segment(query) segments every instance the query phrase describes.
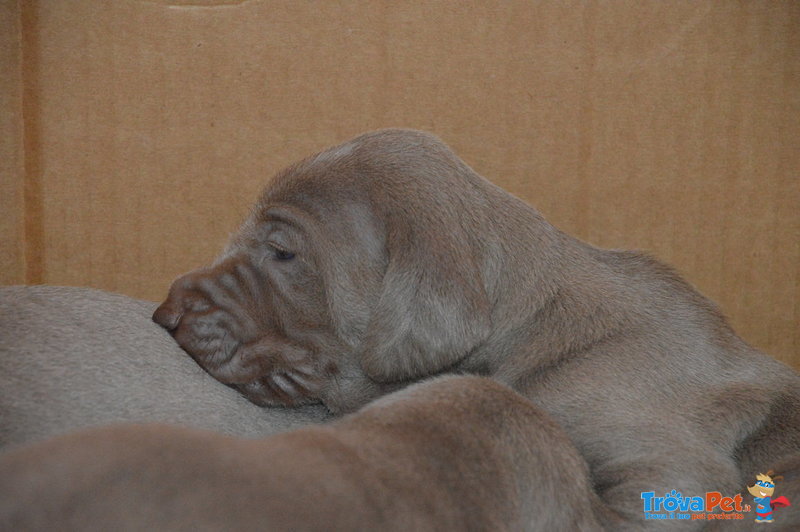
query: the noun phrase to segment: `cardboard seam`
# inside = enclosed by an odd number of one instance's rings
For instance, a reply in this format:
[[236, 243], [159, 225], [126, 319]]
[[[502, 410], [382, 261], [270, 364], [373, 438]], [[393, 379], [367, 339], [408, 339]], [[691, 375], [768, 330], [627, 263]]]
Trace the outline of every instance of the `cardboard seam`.
[[24, 280], [26, 284], [40, 284], [44, 282], [44, 232], [42, 182], [40, 143], [40, 110], [38, 90], [38, 52], [39, 40], [35, 2], [18, 1], [20, 44], [21, 112], [23, 203], [23, 236], [22, 240]]
[[251, 2], [251, 0], [223, 0], [203, 2], [199, 0], [182, 2], [151, 0], [139, 0], [143, 3], [158, 5], [166, 7], [170, 9], [213, 9], [237, 7]]

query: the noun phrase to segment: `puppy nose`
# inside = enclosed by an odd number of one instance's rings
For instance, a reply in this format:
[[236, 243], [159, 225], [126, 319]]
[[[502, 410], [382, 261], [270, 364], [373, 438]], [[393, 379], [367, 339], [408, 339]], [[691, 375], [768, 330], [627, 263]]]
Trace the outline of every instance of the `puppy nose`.
[[182, 316], [182, 310], [176, 307], [176, 306], [171, 299], [167, 299], [157, 308], [152, 317], [153, 321], [169, 331], [173, 331], [178, 325]]

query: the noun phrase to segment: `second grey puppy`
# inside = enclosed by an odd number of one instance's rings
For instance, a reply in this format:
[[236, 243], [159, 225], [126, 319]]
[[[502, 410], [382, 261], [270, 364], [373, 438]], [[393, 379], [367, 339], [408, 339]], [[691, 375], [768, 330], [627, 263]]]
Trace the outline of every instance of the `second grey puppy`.
[[532, 531], [617, 529], [613, 514], [604, 512], [590, 485], [587, 466], [557, 423], [515, 392], [491, 379], [469, 376], [445, 376], [414, 385], [373, 402], [357, 412], [322, 427], [310, 427], [264, 439], [246, 440], [207, 432], [157, 425], [126, 425], [81, 432], [32, 445], [0, 457], [0, 528], [5, 530], [118, 531], [260, 530], [279, 531], [379, 530], [384, 531]]
[[150, 320], [155, 304], [93, 289], [46, 286], [0, 287], [0, 446], [25, 443], [88, 427], [121, 422], [160, 422], [216, 431], [239, 436], [265, 436], [325, 420], [329, 415], [322, 405], [310, 405], [299, 409], [263, 408], [252, 404], [234, 390], [213, 379], [183, 352], [167, 333]]

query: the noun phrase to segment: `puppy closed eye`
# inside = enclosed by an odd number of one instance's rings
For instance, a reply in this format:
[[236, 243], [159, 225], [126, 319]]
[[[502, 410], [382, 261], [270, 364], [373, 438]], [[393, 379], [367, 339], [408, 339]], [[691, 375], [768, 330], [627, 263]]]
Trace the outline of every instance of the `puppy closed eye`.
[[272, 253], [273, 259], [280, 261], [289, 261], [295, 258], [295, 253], [290, 251], [283, 247], [276, 244], [270, 242], [268, 245]]

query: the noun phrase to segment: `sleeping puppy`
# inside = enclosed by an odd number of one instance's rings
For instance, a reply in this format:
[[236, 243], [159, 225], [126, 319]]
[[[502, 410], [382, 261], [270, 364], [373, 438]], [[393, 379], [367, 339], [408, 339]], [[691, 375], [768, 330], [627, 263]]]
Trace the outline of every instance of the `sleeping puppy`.
[[152, 425], [105, 428], [62, 437], [0, 456], [0, 530], [319, 530], [565, 530], [598, 529], [598, 502], [590, 489], [586, 466], [558, 425], [523, 398], [498, 382], [486, 378], [446, 376], [408, 387], [328, 426], [308, 428], [260, 440], [243, 440], [200, 431]]
[[262, 436], [321, 421], [327, 417], [326, 409], [319, 404], [298, 409], [260, 408], [247, 401], [234, 390], [215, 381], [193, 363], [166, 333], [150, 320], [155, 304], [91, 289], [44, 286], [0, 288], [0, 447], [28, 442], [82, 428], [111, 423], [134, 422], [157, 422], [178, 424], [244, 436]]
[[[688, 496], [739, 492], [757, 474], [800, 454], [800, 377], [791, 369], [751, 348], [734, 333], [716, 307], [667, 267], [640, 253], [596, 249], [557, 230], [530, 206], [480, 177], [434, 136], [406, 129], [371, 132], [304, 160], [280, 173], [267, 187], [248, 218], [215, 264], [178, 278], [154, 317], [203, 368], [216, 378], [235, 387], [257, 405], [300, 405], [320, 399], [334, 412], [347, 412], [402, 383], [441, 372], [458, 371], [492, 376], [519, 391], [561, 424], [587, 462], [597, 494], [634, 529], [644, 523], [641, 492], [665, 493], [675, 489]], [[539, 507], [542, 514], [559, 509]]]

